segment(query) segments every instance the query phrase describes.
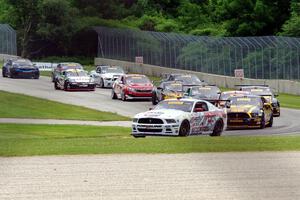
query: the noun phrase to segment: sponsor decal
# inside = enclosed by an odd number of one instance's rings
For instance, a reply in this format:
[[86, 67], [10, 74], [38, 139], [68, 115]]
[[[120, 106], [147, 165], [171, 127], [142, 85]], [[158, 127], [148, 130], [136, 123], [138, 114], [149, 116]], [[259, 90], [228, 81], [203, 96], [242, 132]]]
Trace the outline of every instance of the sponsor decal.
[[33, 62], [34, 66], [38, 67], [40, 71], [53, 71], [53, 70], [57, 65], [58, 63], [41, 62], [40, 62]]

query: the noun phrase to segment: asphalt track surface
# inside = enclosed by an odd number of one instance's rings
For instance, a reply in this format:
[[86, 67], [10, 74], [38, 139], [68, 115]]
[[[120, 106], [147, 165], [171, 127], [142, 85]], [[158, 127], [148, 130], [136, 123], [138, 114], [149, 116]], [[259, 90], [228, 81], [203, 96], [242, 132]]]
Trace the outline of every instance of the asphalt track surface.
[[0, 158], [0, 200], [7, 200], [32, 199], [37, 200], [63, 199], [86, 200], [90, 199], [107, 200], [130, 200], [167, 199], [174, 200], [179, 199], [194, 200], [198, 199], [213, 200], [293, 200], [300, 199], [300, 152], [265, 152], [263, 153], [215, 153], [193, 154], [176, 154], [170, 155], [162, 154], [148, 155], [144, 154], [104, 155], [70, 156], [53, 156], [31, 157]]
[[[52, 82], [51, 82], [49, 77], [42, 77], [38, 80], [32, 79], [13, 79], [0, 77], [0, 90], [24, 94], [64, 103], [82, 106], [102, 111], [114, 112], [126, 116], [132, 117], [136, 114], [148, 110], [152, 105], [150, 101], [132, 101], [124, 102], [120, 100], [111, 100], [111, 89], [103, 89], [97, 88], [95, 92], [67, 92], [60, 90], [55, 90]], [[266, 128], [263, 130], [251, 129], [253, 130], [241, 130], [225, 131], [222, 135], [260, 135], [283, 134], [300, 134], [300, 125], [299, 121], [300, 115], [300, 110], [282, 108], [281, 113], [281, 117], [277, 118], [274, 118], [274, 123], [272, 128]]]

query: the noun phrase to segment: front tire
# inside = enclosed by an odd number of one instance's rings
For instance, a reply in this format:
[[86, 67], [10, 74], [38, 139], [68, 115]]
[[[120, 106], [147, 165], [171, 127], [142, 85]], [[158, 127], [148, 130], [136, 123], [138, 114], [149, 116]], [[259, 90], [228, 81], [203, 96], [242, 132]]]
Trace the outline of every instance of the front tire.
[[122, 91], [121, 96], [122, 101], [126, 101], [127, 100], [126, 97], [125, 93], [123, 92]]
[[157, 99], [156, 93], [153, 93], [152, 96], [152, 103], [153, 105], [157, 105], [158, 102]]
[[216, 122], [213, 132], [209, 135], [213, 137], [220, 136], [221, 136], [223, 130], [224, 124], [221, 120], [219, 120]]
[[55, 90], [59, 90], [60, 88], [59, 89], [57, 81], [54, 81], [54, 86]]
[[179, 136], [185, 137], [189, 135], [190, 129], [190, 125], [188, 121], [189, 120], [184, 120], [181, 124], [179, 131]]
[[104, 82], [103, 78], [100, 78], [99, 85], [100, 88], [104, 88]]
[[4, 67], [2, 70], [2, 75], [3, 77], [7, 77], [6, 70]]
[[117, 99], [117, 96], [113, 89], [112, 88], [111, 95], [112, 100], [113, 99]]
[[272, 127], [273, 125], [273, 115], [271, 115], [270, 120], [267, 126], [268, 127]]
[[70, 89], [70, 86], [68, 82], [65, 82], [64, 85], [64, 90], [67, 91]]
[[261, 121], [260, 129], [264, 129], [266, 125], [265, 122], [265, 117], [263, 113]]

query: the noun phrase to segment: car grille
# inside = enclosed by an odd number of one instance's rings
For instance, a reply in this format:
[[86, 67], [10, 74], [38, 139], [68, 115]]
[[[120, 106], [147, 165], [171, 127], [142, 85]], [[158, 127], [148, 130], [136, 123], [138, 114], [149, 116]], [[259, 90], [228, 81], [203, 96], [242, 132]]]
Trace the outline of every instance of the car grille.
[[164, 124], [162, 120], [161, 119], [151, 118], [140, 118], [138, 121], [138, 123], [145, 124]]
[[156, 132], [154, 133], [161, 132], [162, 132], [162, 129], [150, 129], [138, 128], [138, 131], [141, 132], [148, 132], [153, 133]]
[[240, 119], [243, 118], [241, 119], [245, 118], [249, 118], [249, 115], [246, 113], [228, 113], [228, 118], [232, 118], [230, 119], [235, 118]]
[[142, 90], [136, 89], [136, 92], [145, 93], [149, 93], [153, 91], [151, 90]]

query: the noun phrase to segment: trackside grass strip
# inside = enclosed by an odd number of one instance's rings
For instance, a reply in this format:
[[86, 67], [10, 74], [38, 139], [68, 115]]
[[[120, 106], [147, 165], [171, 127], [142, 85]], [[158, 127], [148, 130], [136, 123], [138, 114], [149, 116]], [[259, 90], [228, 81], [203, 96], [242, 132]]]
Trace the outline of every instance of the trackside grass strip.
[[142, 153], [180, 153], [203, 152], [235, 152], [258, 151], [300, 151], [300, 136], [224, 136], [212, 138], [208, 136], [186, 137], [151, 137], [136, 139], [130, 136], [130, 128], [112, 127], [80, 126], [60, 125], [31, 125], [9, 124], [0, 124], [0, 156], [21, 156], [44, 155], [100, 154]]
[[6, 92], [0, 90], [0, 118], [28, 118], [51, 119], [59, 119], [82, 120], [110, 121], [121, 121], [130, 120], [129, 118], [118, 115], [114, 113], [107, 112], [103, 112], [79, 106], [75, 106], [56, 102], [39, 98], [29, 96], [25, 95]]

